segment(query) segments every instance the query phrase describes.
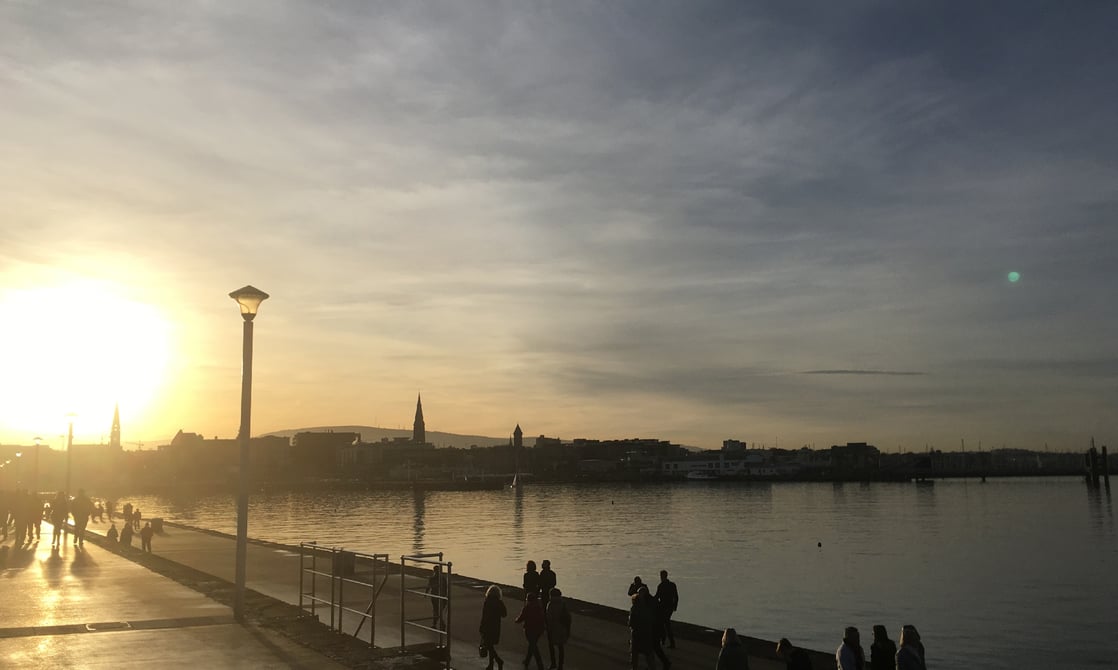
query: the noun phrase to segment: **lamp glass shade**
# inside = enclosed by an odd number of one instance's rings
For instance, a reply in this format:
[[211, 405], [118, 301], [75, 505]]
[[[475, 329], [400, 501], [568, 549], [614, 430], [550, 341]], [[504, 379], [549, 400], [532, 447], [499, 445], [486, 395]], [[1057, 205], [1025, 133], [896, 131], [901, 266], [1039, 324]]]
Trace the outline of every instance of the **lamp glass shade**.
[[269, 295], [250, 285], [230, 293], [229, 296], [235, 300], [240, 306], [242, 316], [247, 320], [251, 320], [256, 314], [260, 305]]

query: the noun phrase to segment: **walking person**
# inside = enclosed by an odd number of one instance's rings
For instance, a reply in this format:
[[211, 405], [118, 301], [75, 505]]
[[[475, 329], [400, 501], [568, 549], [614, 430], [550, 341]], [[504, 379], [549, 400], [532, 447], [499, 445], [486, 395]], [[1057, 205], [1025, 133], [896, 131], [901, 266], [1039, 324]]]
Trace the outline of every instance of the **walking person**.
[[62, 534], [69, 515], [68, 506], [68, 501], [65, 493], [60, 491], [56, 495], [51, 504], [51, 522], [53, 527], [52, 538], [52, 548], [58, 548], [62, 540]]
[[83, 489], [79, 489], [78, 495], [71, 504], [70, 510], [74, 520], [75, 529], [74, 544], [83, 547], [85, 533], [93, 507], [91, 501], [86, 495]]
[[500, 642], [501, 626], [501, 620], [507, 616], [507, 609], [503, 601], [500, 588], [496, 585], [491, 585], [486, 591], [479, 628], [480, 637], [481, 639], [479, 649], [485, 652], [488, 657], [488, 664], [486, 670], [492, 670], [495, 661], [499, 670], [503, 669], [503, 659], [497, 654], [496, 645]]
[[150, 521], [148, 521], [140, 532], [142, 544], [142, 551], [148, 553], [152, 553], [152, 547], [151, 543], [154, 532]]
[[549, 599], [545, 609], [546, 626], [548, 638], [549, 660], [549, 668], [563, 670], [565, 658], [565, 646], [570, 637], [571, 625], [571, 614], [559, 588], [551, 588], [549, 595]]
[[726, 628], [722, 637], [721, 648], [717, 659], [716, 670], [749, 670], [748, 657], [744, 646], [734, 628]]
[[428, 580], [425, 592], [431, 595], [432, 617], [432, 627], [442, 630], [443, 626], [443, 616], [446, 605], [445, 597], [448, 591], [447, 577], [442, 571], [442, 565], [435, 565], [431, 575]]
[[542, 606], [546, 609], [550, 596], [551, 590], [557, 586], [557, 575], [552, 571], [550, 561], [546, 559], [542, 561], [541, 569], [539, 573], [539, 589]]
[[110, 542], [114, 543], [118, 542], [119, 534], [114, 522], [110, 522], [110, 528], [107, 533], [107, 538]]
[[659, 657], [665, 670], [672, 665], [660, 645], [660, 621], [655, 600], [649, 592], [647, 586], [642, 585], [631, 599], [632, 604], [629, 615], [631, 670], [637, 670], [640, 656], [645, 656], [649, 669], [654, 669], [656, 665], [652, 655]]
[[871, 653], [870, 666], [871, 670], [895, 670], [895, 662], [897, 651], [897, 647], [895, 643], [888, 638], [886, 627], [879, 624], [873, 626], [874, 640], [871, 646]]
[[522, 624], [528, 645], [523, 664], [526, 669], [534, 657], [538, 670], [545, 670], [539, 648], [539, 640], [545, 631], [546, 625], [545, 613], [539, 599], [538, 592], [527, 592], [525, 604], [514, 622]]
[[845, 629], [843, 639], [835, 654], [837, 670], [865, 670], [864, 652], [860, 644], [860, 635], [857, 628], [852, 626]]
[[536, 564], [533, 560], [528, 560], [526, 564], [526, 571], [523, 576], [522, 586], [526, 596], [529, 592], [539, 594], [540, 584], [540, 576]]
[[660, 570], [660, 582], [657, 587], [655, 598], [657, 603], [662, 625], [661, 644], [666, 638], [669, 648], [674, 649], [676, 645], [671, 627], [671, 620], [673, 613], [677, 610], [679, 598], [676, 584], [668, 579], [668, 574], [667, 570]]

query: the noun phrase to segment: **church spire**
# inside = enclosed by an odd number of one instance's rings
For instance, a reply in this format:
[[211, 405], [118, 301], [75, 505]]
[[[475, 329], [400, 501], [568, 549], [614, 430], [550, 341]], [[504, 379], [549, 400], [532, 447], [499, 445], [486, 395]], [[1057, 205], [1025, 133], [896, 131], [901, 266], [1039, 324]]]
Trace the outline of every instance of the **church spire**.
[[523, 448], [523, 432], [518, 423], [514, 430], [513, 436], [514, 438], [514, 447], [518, 449]]
[[426, 444], [425, 431], [425, 425], [422, 408], [421, 399], [421, 394], [417, 394], [417, 404], [413, 428], [413, 443], [418, 444]]
[[110, 436], [110, 441], [109, 445], [112, 450], [120, 450], [121, 448], [120, 420], [119, 411], [119, 404], [117, 404], [114, 409], [114, 413]]

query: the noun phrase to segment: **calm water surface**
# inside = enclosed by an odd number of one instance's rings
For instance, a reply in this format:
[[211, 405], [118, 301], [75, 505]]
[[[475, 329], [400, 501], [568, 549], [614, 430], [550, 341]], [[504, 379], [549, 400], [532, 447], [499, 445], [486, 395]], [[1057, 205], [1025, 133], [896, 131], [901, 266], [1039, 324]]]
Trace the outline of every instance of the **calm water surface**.
[[[1111, 499], [1073, 479], [1030, 480], [940, 481], [928, 487], [909, 484], [744, 484], [687, 482], [673, 485], [585, 485], [528, 487], [521, 492], [361, 492], [260, 494], [250, 500], [250, 536], [287, 543], [311, 540], [372, 553], [445, 552], [457, 573], [518, 586], [526, 559], [550, 559], [565, 595], [619, 607], [627, 606], [626, 588], [635, 574], [654, 584], [662, 567], [669, 570], [682, 595], [678, 619], [770, 639], [786, 636], [804, 647], [833, 650], [847, 624], [860, 627], [868, 654], [873, 624], [884, 623], [894, 639], [902, 624], [912, 622], [922, 631], [931, 667], [1036, 668], [1118, 668], [1118, 638], [1112, 629], [1118, 596], [1118, 538]], [[131, 496], [145, 514], [235, 533], [235, 503], [229, 496], [195, 497]]]

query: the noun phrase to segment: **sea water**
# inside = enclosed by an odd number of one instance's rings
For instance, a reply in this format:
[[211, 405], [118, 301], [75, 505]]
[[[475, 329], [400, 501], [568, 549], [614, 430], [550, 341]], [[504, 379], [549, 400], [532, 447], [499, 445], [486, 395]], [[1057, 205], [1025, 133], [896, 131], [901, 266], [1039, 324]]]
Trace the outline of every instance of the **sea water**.
[[[884, 624], [895, 641], [902, 624], [913, 623], [921, 632], [931, 667], [1034, 668], [1118, 668], [1118, 639], [1113, 630], [1118, 599], [1118, 537], [1110, 495], [1071, 478], [978, 480], [941, 480], [933, 484], [725, 483], [530, 485], [522, 489], [473, 492], [295, 492], [252, 495], [250, 502], [249, 536], [285, 543], [309, 541], [391, 556], [442, 551], [456, 573], [518, 586], [527, 560], [550, 560], [564, 595], [621, 608], [628, 605], [626, 590], [634, 576], [641, 576], [654, 592], [660, 569], [668, 570], [681, 595], [676, 619], [720, 629], [730, 626], [745, 634], [766, 639], [790, 638], [795, 644], [826, 651], [836, 648], [845, 626], [858, 626], [868, 653], [873, 624]], [[122, 496], [117, 505], [132, 501], [145, 515], [235, 533], [235, 502], [230, 496]]]

